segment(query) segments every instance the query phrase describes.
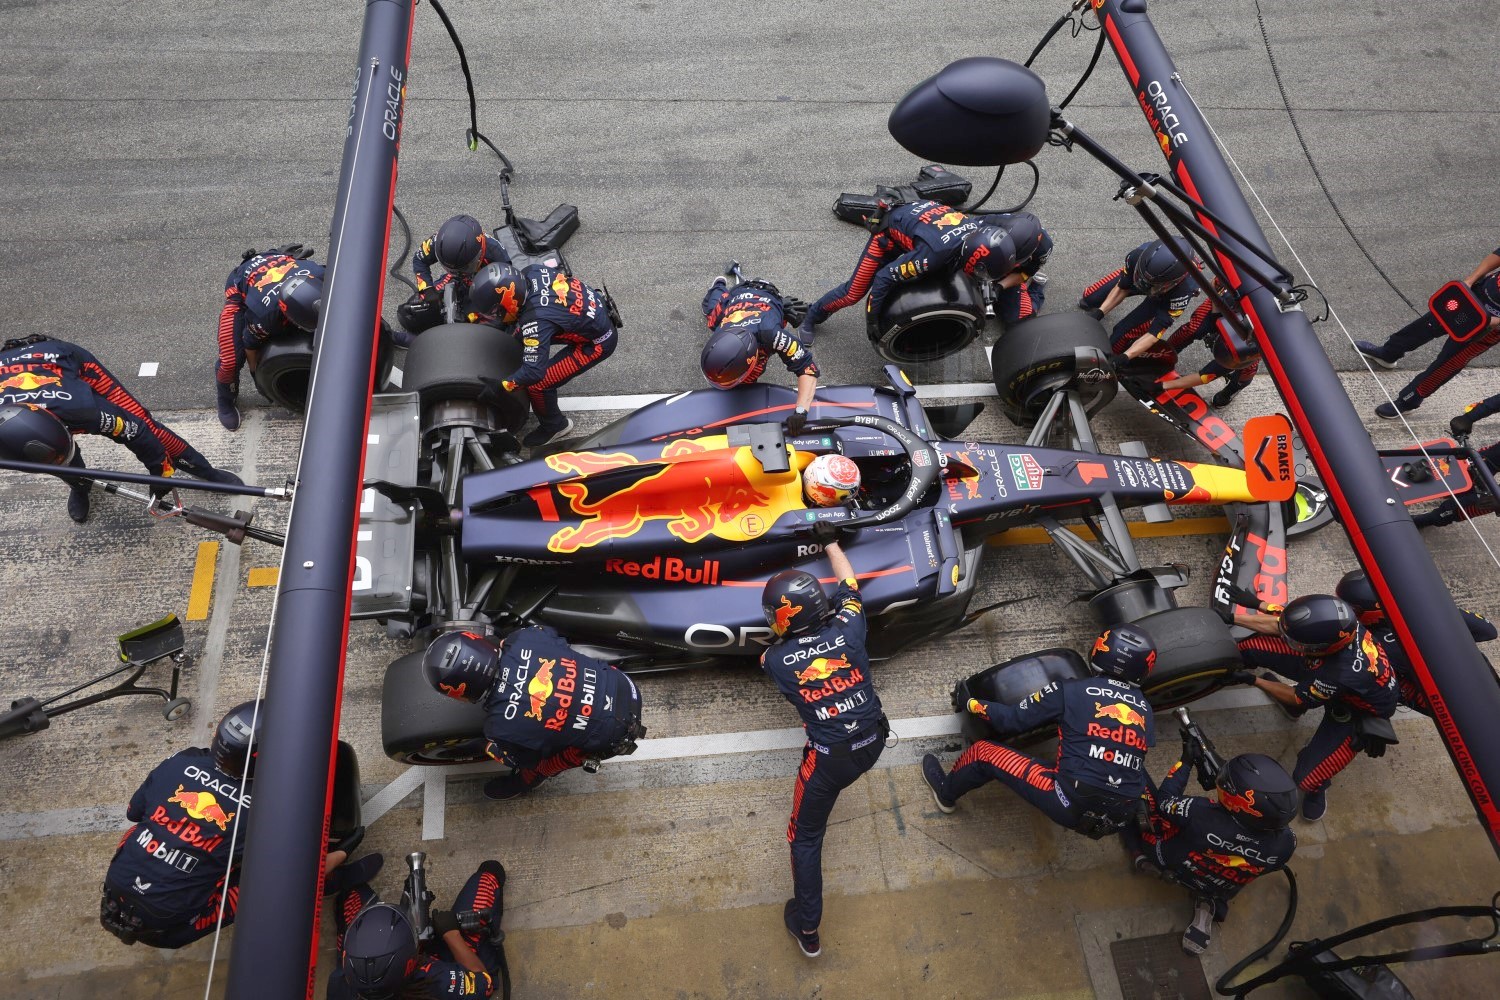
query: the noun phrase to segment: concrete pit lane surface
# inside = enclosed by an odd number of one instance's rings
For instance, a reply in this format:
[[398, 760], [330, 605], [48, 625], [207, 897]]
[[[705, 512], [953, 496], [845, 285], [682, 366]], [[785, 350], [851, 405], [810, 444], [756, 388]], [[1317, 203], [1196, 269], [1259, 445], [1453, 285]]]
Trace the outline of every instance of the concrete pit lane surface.
[[[374, 821], [364, 846], [388, 857], [376, 888], [393, 897], [407, 850], [427, 850], [440, 905], [487, 856], [509, 869], [504, 925], [517, 998], [1123, 997], [1110, 944], [1183, 929], [1192, 911], [1182, 891], [1132, 875], [1120, 849], [1056, 829], [1001, 788], [979, 791], [948, 817], [936, 811], [915, 765], [923, 752], [957, 750], [947, 693], [954, 679], [1022, 652], [1092, 636], [1082, 577], [1048, 544], [1013, 544], [991, 552], [975, 603], [1025, 597], [970, 627], [874, 667], [877, 687], [902, 741], [839, 799], [826, 844], [823, 957], [804, 961], [779, 925], [790, 887], [785, 830], [797, 757], [793, 712], [754, 670], [731, 668], [643, 680], [649, 741], [594, 777], [573, 771], [519, 802], [486, 803], [470, 771], [410, 770], [380, 753], [379, 690], [384, 665], [409, 649], [367, 622], [351, 629], [341, 735], [357, 748]], [[982, 53], [1022, 60], [1062, 5], [927, 5], [769, 4], [747, 14], [681, 3], [451, 9], [475, 70], [481, 128], [516, 161], [515, 204], [538, 219], [561, 200], [579, 205], [584, 225], [566, 251], [583, 280], [609, 286], [627, 320], [616, 356], [566, 387], [581, 432], [603, 425], [646, 394], [700, 387], [701, 291], [730, 256], [809, 301], [849, 275], [864, 235], [828, 212], [836, 194], [910, 179], [921, 165], [888, 138], [884, 118], [905, 89], [952, 59]], [[301, 421], [244, 393], [245, 424], [231, 435], [214, 418], [211, 373], [222, 282], [244, 249], [300, 240], [326, 251], [358, 9], [274, 3], [177, 10], [72, 2], [10, 6], [8, 97], [0, 111], [0, 337], [45, 333], [84, 343], [160, 416], [218, 464], [266, 485], [294, 471]], [[8, 621], [6, 697], [49, 696], [110, 667], [115, 635], [172, 611], [184, 617], [193, 664], [182, 681], [193, 711], [171, 724], [145, 698], [107, 702], [0, 745], [0, 996], [202, 997], [211, 941], [171, 953], [121, 945], [97, 926], [98, 889], [138, 782], [164, 756], [207, 741], [219, 714], [255, 693], [279, 551], [252, 541], [242, 548], [96, 492], [89, 524], [70, 523], [59, 482], [0, 473], [0, 588]], [[1151, 13], [1196, 98], [1354, 337], [1382, 340], [1445, 280], [1466, 275], [1495, 244], [1497, 118], [1490, 99], [1499, 12], [1453, 1], [1423, 5], [1419, 19], [1377, 6], [1263, 4], [1265, 39], [1252, 1], [1154, 3]], [[1488, 900], [1496, 864], [1431, 723], [1403, 710], [1395, 721], [1401, 744], [1380, 760], [1358, 759], [1333, 783], [1323, 821], [1295, 824], [1302, 899], [1294, 941], [1404, 910]], [[419, 7], [397, 201], [421, 239], [457, 211], [499, 222], [494, 159], [463, 148], [467, 108], [456, 60], [432, 10]], [[1101, 166], [1049, 147], [1034, 210], [1056, 238], [1046, 309], [1062, 310], [1148, 236]], [[1311, 730], [1242, 688], [1207, 700], [1193, 714], [1224, 752], [1265, 751], [1289, 765]], [[1161, 158], [1109, 54], [1068, 111], [1079, 124], [1141, 170], [1160, 170]], [[1493, 518], [1424, 534], [1459, 604], [1494, 616], [1500, 575], [1481, 542], [1500, 543]], [[1202, 963], [1210, 981], [1273, 930], [1286, 898], [1280, 880], [1242, 892]], [[1223, 536], [1190, 519], [1206, 510], [1182, 511], [1174, 534], [1139, 541], [1143, 562], [1194, 567], [1182, 603], [1204, 603]], [[1122, 394], [1093, 423], [1105, 451], [1142, 439], [1154, 455], [1207, 458]], [[819, 330], [825, 382], [877, 379], [880, 365], [852, 308]], [[1494, 958], [1467, 958], [1398, 969], [1417, 996], [1480, 996], [1500, 977]], [[1409, 417], [1422, 441], [1447, 434], [1447, 418], [1498, 388], [1487, 354]], [[1336, 528], [1291, 545], [1292, 593], [1327, 591], [1354, 560]], [[910, 373], [921, 387], [960, 398], [986, 394], [986, 357], [981, 346]], [[1314, 327], [1362, 414], [1385, 399], [1334, 322]], [[1095, 37], [1061, 35], [1036, 64], [1058, 100], [1085, 65]], [[1221, 413], [1234, 424], [1281, 406], [1265, 375]], [[130, 454], [92, 436], [82, 443], [92, 465], [134, 470]], [[210, 510], [253, 509], [264, 527], [282, 523], [280, 504], [205, 498]], [[1164, 719], [1149, 769], [1160, 778], [1176, 755], [1176, 728]], [[966, 437], [1017, 442], [992, 406]], [[1400, 423], [1369, 418], [1377, 445], [1409, 444]], [[1430, 354], [1378, 378], [1394, 394]], [[1003, 208], [1025, 190], [1008, 175], [993, 203]], [[388, 281], [384, 314], [393, 320], [405, 287]], [[1301, 145], [1271, 67], [1266, 38], [1301, 133]], [[332, 922], [324, 915], [322, 978], [331, 963]], [[1307, 996], [1284, 983], [1256, 996]]]

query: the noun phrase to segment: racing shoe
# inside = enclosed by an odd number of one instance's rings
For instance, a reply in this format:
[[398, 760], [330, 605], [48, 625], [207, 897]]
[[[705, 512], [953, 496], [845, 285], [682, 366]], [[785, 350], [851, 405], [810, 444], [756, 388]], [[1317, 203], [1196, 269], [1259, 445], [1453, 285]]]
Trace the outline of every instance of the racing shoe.
[[529, 791], [529, 787], [518, 774], [508, 774], [486, 781], [483, 786], [483, 793], [486, 798], [494, 800], [505, 800], [515, 798], [525, 794]]
[[91, 485], [87, 482], [81, 482], [71, 486], [67, 506], [68, 516], [76, 523], [83, 524], [88, 520], [90, 509], [90, 493]]
[[574, 428], [574, 421], [570, 418], [564, 417], [561, 423], [550, 425], [542, 424], [522, 438], [522, 444], [529, 448], [539, 447], [560, 436], [564, 437]]
[[788, 899], [784, 907], [784, 926], [797, 944], [802, 954], [808, 958], [817, 958], [821, 953], [820, 941], [818, 931], [805, 931], [800, 929], [796, 915], [796, 899]]
[[1196, 903], [1193, 919], [1183, 935], [1181, 944], [1184, 952], [1190, 955], [1201, 955], [1206, 951], [1211, 940], [1215, 911], [1214, 903], [1206, 899], [1198, 899]]
[[1240, 390], [1232, 387], [1226, 387], [1212, 396], [1210, 401], [1212, 406], [1216, 408], [1222, 408], [1228, 405]]
[[1420, 399], [1408, 401], [1403, 401], [1399, 396], [1394, 404], [1390, 402], [1384, 403], [1376, 407], [1375, 412], [1376, 416], [1385, 419], [1396, 419], [1399, 414], [1407, 413], [1420, 407], [1421, 403]]
[[1397, 361], [1387, 359], [1383, 354], [1382, 348], [1370, 342], [1361, 340], [1355, 342], [1356, 351], [1372, 363], [1386, 370], [1396, 369]]
[[925, 754], [922, 759], [922, 777], [930, 790], [937, 808], [946, 815], [955, 812], [956, 804], [952, 801], [943, 798], [941, 792], [946, 780], [946, 772], [937, 757], [932, 754]]
[[217, 415], [221, 423], [227, 430], [234, 431], [240, 427], [240, 415], [236, 405], [236, 391], [233, 385], [221, 383], [216, 383], [217, 401]]
[[1304, 794], [1301, 810], [1303, 820], [1311, 822], [1319, 821], [1325, 814], [1327, 809], [1326, 798], [1326, 789], [1313, 792], [1308, 792]]

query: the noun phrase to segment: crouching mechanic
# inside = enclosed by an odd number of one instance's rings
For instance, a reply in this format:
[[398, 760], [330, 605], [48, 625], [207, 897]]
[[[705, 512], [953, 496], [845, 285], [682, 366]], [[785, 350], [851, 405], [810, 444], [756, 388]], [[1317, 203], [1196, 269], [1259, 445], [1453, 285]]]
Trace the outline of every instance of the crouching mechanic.
[[[134, 823], [120, 842], [105, 876], [100, 914], [101, 925], [125, 943], [176, 950], [213, 932], [216, 926], [233, 924], [236, 912], [241, 858], [246, 842], [241, 821], [250, 808], [256, 737], [263, 731], [256, 701], [235, 706], [221, 719], [209, 748], [190, 748], [174, 755], [155, 767], [130, 800], [125, 816]], [[325, 894], [374, 876], [381, 864], [381, 856], [373, 854], [340, 868], [363, 834], [363, 827], [329, 852], [325, 859]]]
[[941, 812], [952, 813], [959, 798], [993, 780], [1006, 785], [1058, 824], [1097, 839], [1115, 832], [1141, 815], [1147, 779], [1143, 758], [1154, 743], [1154, 713], [1139, 685], [1156, 661], [1156, 648], [1148, 635], [1130, 624], [1109, 628], [1095, 640], [1088, 659], [1095, 677], [1058, 680], [1013, 706], [970, 697], [965, 708], [1002, 732], [1021, 733], [1053, 721], [1058, 726], [1058, 760], [1053, 766], [987, 739], [972, 744], [958, 759], [951, 773], [946, 773], [935, 754], [922, 757], [922, 773]]
[[533, 625], [512, 633], [497, 645], [471, 632], [450, 632], [435, 639], [424, 655], [423, 669], [428, 682], [443, 695], [483, 705], [487, 713], [483, 729], [489, 757], [513, 768], [515, 773], [486, 781], [483, 794], [492, 799], [509, 799], [528, 792], [549, 777], [579, 766], [595, 771], [599, 760], [633, 753], [647, 729], [641, 722], [641, 698], [635, 683], [620, 669], [572, 650], [553, 628]]
[[774, 283], [753, 278], [731, 288], [722, 275], [709, 287], [702, 304], [706, 324], [712, 332], [700, 355], [703, 374], [713, 386], [723, 389], [756, 383], [765, 370], [768, 359], [775, 354], [796, 378], [797, 394], [794, 412], [786, 421], [789, 433], [798, 434], [805, 426], [820, 372], [811, 348], [789, 324], [784, 302]]
[[1055, 244], [1036, 216], [1028, 211], [980, 216], [983, 223], [1002, 227], [1011, 236], [1016, 263], [1013, 271], [999, 280], [996, 285], [995, 314], [1007, 327], [1040, 312], [1045, 300], [1046, 275], [1042, 271]]
[[[1156, 336], [1166, 330], [1182, 316], [1191, 300], [1198, 294], [1198, 284], [1189, 274], [1189, 269], [1165, 242], [1157, 239], [1142, 244], [1128, 252], [1123, 266], [1090, 285], [1079, 300], [1079, 307], [1101, 319], [1130, 297], [1141, 296], [1143, 300], [1113, 327], [1111, 351], [1122, 353], [1139, 338]], [[1174, 242], [1186, 258], [1193, 259], [1191, 246], [1183, 239], [1175, 237]]]
[[788, 830], [794, 893], [784, 906], [784, 925], [806, 958], [821, 954], [819, 931], [822, 914], [821, 850], [829, 816], [840, 793], [871, 768], [880, 756], [890, 729], [873, 685], [865, 644], [866, 620], [853, 567], [834, 538], [832, 526], [817, 534], [839, 585], [830, 604], [817, 577], [800, 570], [786, 570], [771, 577], [763, 588], [762, 608], [776, 641], [761, 655], [761, 667], [800, 716], [807, 738], [794, 790]]
[[957, 268], [982, 280], [1003, 281], [1016, 267], [1016, 248], [1004, 227], [984, 224], [980, 218], [967, 216], [949, 206], [929, 200], [889, 208], [868, 242], [849, 280], [825, 294], [811, 306], [799, 330], [804, 343], [812, 344], [814, 329], [834, 313], [859, 301], [868, 294], [866, 329], [873, 334], [886, 299], [896, 286]]
[[[522, 366], [504, 380], [481, 379], [487, 387], [480, 397], [523, 387], [540, 424], [521, 441], [526, 447], [538, 447], [571, 430], [574, 422], [559, 409], [557, 388], [610, 357], [618, 344], [617, 326], [621, 325], [620, 316], [606, 293], [586, 285], [560, 268], [535, 263], [519, 271], [508, 263], [487, 265], [475, 278], [469, 294], [470, 319], [514, 329], [514, 334], [522, 343]], [[556, 355], [550, 353], [554, 342], [564, 348]]]
[[[48, 411], [73, 435], [98, 434], [129, 448], [153, 476], [172, 476], [178, 468], [206, 481], [236, 484], [242, 482], [235, 474], [213, 467], [204, 456], [150, 413], [90, 352], [78, 345], [38, 335], [6, 341], [0, 348], [0, 404], [12, 403]], [[90, 483], [83, 481], [72, 484], [67, 510], [74, 522], [85, 523], [90, 509]], [[57, 463], [81, 469], [86, 468], [81, 451], [72, 445], [59, 456]]]
[[[1140, 336], [1120, 354], [1120, 360], [1129, 362], [1147, 352], [1155, 341], [1163, 341], [1172, 351], [1179, 352], [1195, 341], [1202, 341], [1211, 351], [1212, 359], [1195, 374], [1182, 375], [1157, 383], [1160, 391], [1201, 387], [1219, 379], [1225, 379], [1225, 386], [1211, 397], [1210, 402], [1215, 407], [1226, 407], [1237, 394], [1249, 386], [1259, 368], [1260, 352], [1254, 343], [1244, 344], [1238, 353], [1230, 347], [1230, 337], [1239, 338], [1223, 321], [1212, 300], [1205, 300], [1194, 311], [1188, 320], [1169, 332], [1164, 329], [1152, 336]], [[1227, 290], [1216, 282], [1216, 290], [1227, 295]]]
[[1150, 813], [1147, 828], [1139, 831], [1127, 826], [1120, 835], [1133, 856], [1136, 871], [1150, 872], [1189, 890], [1195, 905], [1194, 916], [1181, 941], [1188, 954], [1202, 954], [1209, 945], [1213, 924], [1226, 919], [1229, 901], [1245, 886], [1257, 878], [1285, 867], [1297, 846], [1296, 836], [1288, 827], [1298, 808], [1297, 784], [1275, 760], [1262, 754], [1243, 754], [1230, 759], [1215, 778], [1218, 800], [1185, 794], [1188, 778], [1203, 756], [1200, 745], [1185, 736], [1182, 758], [1172, 766], [1159, 788], [1146, 789]]
[[218, 325], [218, 352], [215, 372], [217, 412], [220, 422], [227, 430], [236, 430], [241, 422], [236, 400], [239, 390], [239, 373], [248, 361], [253, 372], [260, 352], [272, 338], [296, 330], [312, 332], [317, 324], [321, 303], [324, 265], [307, 259], [314, 251], [293, 244], [261, 253], [250, 250], [227, 278]]
[[[430, 912], [429, 919], [437, 940], [424, 951], [408, 916], [401, 908], [382, 902], [367, 882], [353, 886], [338, 898], [335, 911], [336, 945], [339, 966], [329, 978], [326, 997], [330, 1000], [410, 998], [491, 997], [502, 980], [498, 920], [507, 873], [497, 860], [484, 860], [458, 893], [451, 910]], [[493, 925], [482, 930], [463, 931], [457, 917], [458, 912], [494, 909]]]

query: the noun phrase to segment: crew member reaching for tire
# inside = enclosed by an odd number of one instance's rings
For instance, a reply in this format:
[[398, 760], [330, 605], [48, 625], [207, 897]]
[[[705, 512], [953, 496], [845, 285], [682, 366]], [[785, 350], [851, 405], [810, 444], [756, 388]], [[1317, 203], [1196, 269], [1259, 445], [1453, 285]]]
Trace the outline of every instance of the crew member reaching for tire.
[[483, 731], [488, 743], [486, 751], [491, 758], [514, 768], [514, 773], [486, 781], [483, 790], [488, 799], [508, 799], [524, 794], [553, 775], [615, 756], [632, 754], [647, 730], [641, 723], [641, 698], [635, 683], [618, 668], [573, 650], [552, 628], [533, 625], [512, 633], [497, 645], [473, 632], [449, 632], [432, 641], [423, 658], [424, 675], [435, 690], [450, 697], [482, 705], [487, 710]]
[[[1128, 252], [1123, 266], [1087, 287], [1078, 305], [1101, 320], [1129, 297], [1142, 296], [1142, 301], [1113, 326], [1111, 349], [1118, 354], [1124, 353], [1131, 344], [1142, 336], [1155, 336], [1165, 331], [1182, 316], [1191, 300], [1198, 294], [1198, 286], [1187, 267], [1164, 241], [1157, 239], [1142, 244]], [[1184, 239], [1174, 238], [1177, 248], [1189, 259], [1193, 259], [1191, 246]]]
[[236, 405], [240, 371], [248, 361], [253, 372], [261, 349], [274, 337], [295, 330], [311, 332], [316, 328], [321, 306], [324, 266], [307, 258], [315, 252], [296, 243], [262, 252], [248, 251], [226, 281], [218, 328], [218, 353], [215, 373], [217, 410], [220, 423], [231, 432], [238, 429], [241, 419]]
[[702, 373], [714, 387], [726, 389], [758, 382], [771, 355], [777, 356], [796, 379], [797, 395], [794, 411], [787, 421], [789, 433], [800, 433], [806, 422], [820, 373], [812, 351], [792, 325], [782, 295], [773, 283], [753, 278], [731, 287], [722, 275], [709, 287], [702, 304], [706, 324], [712, 332], [700, 355]]
[[993, 780], [1003, 783], [1058, 824], [1097, 839], [1117, 831], [1140, 815], [1147, 778], [1143, 760], [1155, 741], [1154, 714], [1140, 686], [1156, 660], [1155, 644], [1145, 632], [1127, 623], [1103, 631], [1091, 647], [1089, 663], [1096, 676], [1055, 681], [1014, 706], [969, 697], [964, 709], [1003, 733], [1021, 733], [1050, 722], [1058, 725], [1058, 760], [1051, 765], [990, 740], [978, 740], [960, 755], [951, 773], [946, 773], [936, 755], [928, 754], [922, 758], [922, 773], [941, 812], [952, 813], [959, 798]]
[[1039, 313], [1044, 303], [1047, 278], [1042, 271], [1053, 248], [1053, 240], [1036, 216], [1028, 211], [978, 216], [984, 224], [999, 226], [1011, 237], [1016, 262], [1013, 271], [996, 282], [995, 316], [1007, 327]]
[[[1194, 311], [1188, 320], [1169, 332], [1165, 329], [1156, 332], [1155, 336], [1139, 336], [1119, 354], [1119, 360], [1128, 363], [1148, 352], [1154, 343], [1162, 340], [1171, 351], [1179, 352], [1195, 341], [1201, 341], [1208, 346], [1214, 357], [1195, 374], [1183, 375], [1161, 381], [1158, 385], [1160, 391], [1200, 387], [1222, 378], [1226, 385], [1210, 398], [1212, 406], [1221, 408], [1229, 404], [1234, 396], [1249, 386], [1259, 368], [1260, 355], [1257, 344], [1244, 344], [1239, 352], [1231, 349], [1231, 340], [1238, 340], [1238, 336], [1223, 320], [1212, 300], [1204, 300]], [[1222, 295], [1228, 292], [1216, 284], [1216, 288]]]
[[[558, 267], [535, 263], [519, 271], [508, 264], [492, 264], [479, 271], [468, 294], [471, 319], [503, 327], [512, 327], [522, 346], [522, 366], [504, 380], [482, 379], [487, 388], [482, 396], [524, 387], [539, 426], [522, 439], [526, 447], [539, 447], [572, 429], [574, 421], [562, 414], [557, 402], [557, 388], [610, 357], [618, 343], [619, 315], [605, 292], [592, 288]], [[563, 349], [552, 355], [554, 343]]]
[[[417, 291], [398, 308], [398, 320], [410, 334], [417, 334], [444, 321], [443, 304], [444, 293], [451, 287], [455, 297], [456, 315], [462, 317], [469, 309], [467, 300], [474, 277], [482, 268], [494, 263], [511, 264], [509, 255], [497, 240], [487, 234], [476, 218], [461, 213], [446, 220], [435, 234], [422, 242], [411, 259]], [[434, 281], [432, 270], [434, 264], [440, 264], [447, 272]]]

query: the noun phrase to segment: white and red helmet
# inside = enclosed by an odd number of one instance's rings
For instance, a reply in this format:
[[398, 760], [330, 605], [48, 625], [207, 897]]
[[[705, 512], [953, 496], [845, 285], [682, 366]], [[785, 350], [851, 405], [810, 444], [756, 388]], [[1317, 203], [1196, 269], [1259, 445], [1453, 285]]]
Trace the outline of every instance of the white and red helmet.
[[861, 480], [858, 466], [851, 460], [841, 455], [827, 454], [816, 457], [806, 468], [802, 475], [804, 492], [809, 502], [820, 507], [828, 507], [840, 504], [852, 497], [859, 489]]

